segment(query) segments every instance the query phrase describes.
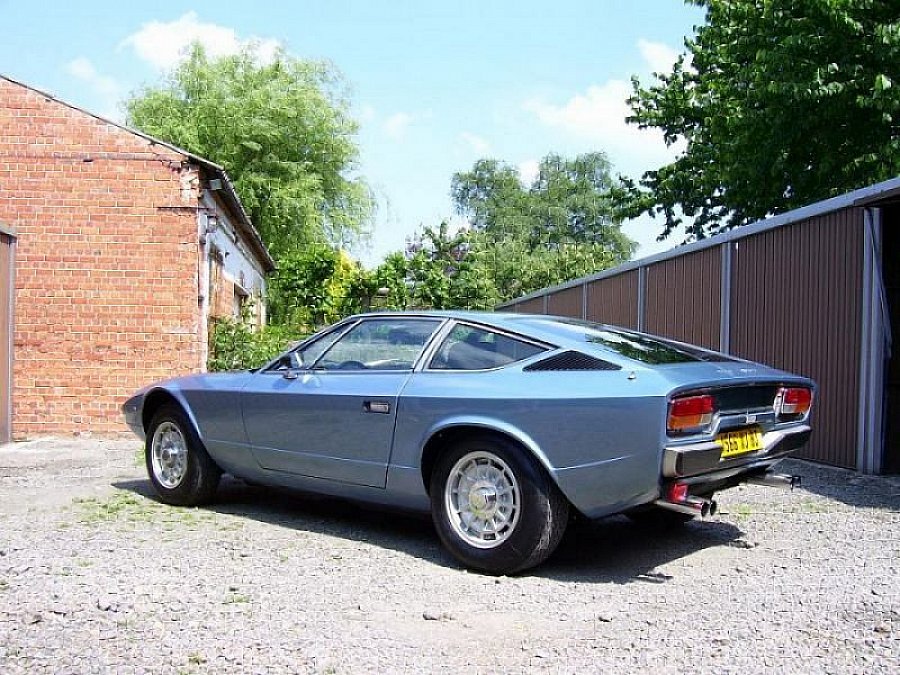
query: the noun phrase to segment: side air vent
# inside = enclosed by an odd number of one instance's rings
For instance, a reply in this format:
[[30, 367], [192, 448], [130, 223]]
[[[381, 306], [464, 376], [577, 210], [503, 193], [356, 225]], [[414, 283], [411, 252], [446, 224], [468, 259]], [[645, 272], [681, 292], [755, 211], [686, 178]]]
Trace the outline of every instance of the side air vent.
[[568, 351], [550, 357], [525, 367], [524, 371], [598, 371], [621, 370], [619, 366], [589, 355], [573, 351]]

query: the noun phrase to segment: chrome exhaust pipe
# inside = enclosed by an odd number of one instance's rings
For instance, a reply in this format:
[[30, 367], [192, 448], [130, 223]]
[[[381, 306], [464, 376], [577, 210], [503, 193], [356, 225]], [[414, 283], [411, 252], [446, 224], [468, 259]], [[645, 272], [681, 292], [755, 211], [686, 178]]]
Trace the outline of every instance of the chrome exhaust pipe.
[[689, 496], [682, 502], [673, 502], [663, 499], [659, 499], [654, 502], [656, 506], [689, 515], [705, 517], [714, 515], [717, 511], [717, 504], [714, 500], [710, 500], [691, 496]]
[[801, 476], [796, 475], [782, 474], [771, 472], [748, 477], [746, 481], [747, 483], [792, 490], [796, 487], [801, 485]]

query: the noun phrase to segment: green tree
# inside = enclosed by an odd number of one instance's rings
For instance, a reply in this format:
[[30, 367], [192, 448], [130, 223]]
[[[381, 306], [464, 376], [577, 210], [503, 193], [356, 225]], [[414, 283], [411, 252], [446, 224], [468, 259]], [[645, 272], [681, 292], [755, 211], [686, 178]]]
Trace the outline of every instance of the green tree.
[[406, 253], [407, 264], [405, 282], [409, 292], [409, 304], [417, 307], [443, 309], [491, 309], [501, 302], [544, 287], [557, 284], [604, 269], [618, 262], [616, 255], [600, 244], [569, 242], [559, 243], [553, 246], [534, 248], [527, 238], [508, 237], [497, 239], [485, 233], [472, 230], [451, 231], [445, 222], [437, 228], [425, 228], [410, 241]]
[[349, 288], [346, 314], [379, 309], [402, 310], [410, 305], [409, 262], [402, 252], [397, 251], [388, 254], [383, 262], [374, 270], [369, 271], [361, 268]]
[[556, 285], [606, 269], [622, 262], [618, 254], [610, 251], [601, 244], [566, 242], [553, 247], [532, 249], [526, 241], [507, 239], [496, 241], [491, 239], [483, 240], [476, 233], [473, 237], [472, 249], [479, 257], [475, 266], [481, 276], [490, 281], [496, 301], [494, 305], [546, 287]]
[[442, 222], [437, 228], [426, 227], [408, 243], [407, 250], [408, 269], [407, 282], [410, 288], [411, 301], [415, 306], [438, 309], [460, 308], [473, 309], [487, 309], [492, 307], [495, 295], [488, 279], [483, 276], [479, 278], [479, 270], [475, 266], [477, 255], [472, 252], [468, 231], [451, 232], [448, 223]]
[[654, 83], [645, 89], [635, 78], [631, 122], [662, 130], [667, 142], [686, 141], [686, 150], [674, 162], [646, 173], [637, 183], [626, 179], [616, 198], [625, 216], [633, 216], [645, 212], [665, 217], [663, 238], [682, 222], [682, 214], [695, 218], [688, 228], [689, 237], [697, 238], [848, 191], [900, 173], [900, 8], [895, 0], [687, 0], [706, 9], [706, 22], [686, 44], [688, 57], [681, 56], [672, 73], [655, 75]]
[[325, 244], [310, 244], [300, 249], [296, 249], [282, 255], [277, 271], [269, 278], [270, 315], [273, 323], [314, 329], [340, 319], [351, 305], [351, 295], [361, 271], [358, 264], [344, 252]]
[[610, 173], [610, 164], [604, 153], [594, 152], [567, 159], [552, 153], [541, 160], [537, 176], [529, 187], [523, 185], [516, 169], [495, 160], [484, 159], [477, 162], [471, 171], [454, 174], [451, 193], [457, 211], [469, 219], [474, 231], [498, 242], [511, 241], [526, 242], [530, 251], [551, 250], [571, 244], [599, 245], [610, 253], [614, 262], [627, 260], [634, 252], [634, 243], [621, 232], [621, 223], [614, 218], [614, 210], [609, 196], [613, 183]]
[[636, 246], [621, 230], [610, 197], [614, 184], [608, 159], [602, 151], [577, 156], [573, 159], [551, 154], [541, 160], [537, 175], [530, 185], [523, 185], [517, 169], [496, 160], [484, 159], [477, 162], [471, 171], [458, 173], [453, 176], [451, 192], [456, 210], [470, 221], [471, 229], [466, 235], [467, 255], [460, 276], [472, 279], [467, 293], [479, 303], [489, 306], [541, 288], [605, 269], [629, 259]]
[[369, 188], [355, 173], [358, 151], [354, 137], [357, 127], [350, 115], [339, 75], [325, 63], [299, 60], [280, 51], [271, 63], [261, 63], [252, 47], [236, 55], [211, 60], [198, 44], [161, 86], [146, 88], [126, 101], [128, 124], [225, 166], [233, 180], [247, 211], [276, 258], [310, 240], [346, 244], [358, 237], [369, 223], [373, 202]]

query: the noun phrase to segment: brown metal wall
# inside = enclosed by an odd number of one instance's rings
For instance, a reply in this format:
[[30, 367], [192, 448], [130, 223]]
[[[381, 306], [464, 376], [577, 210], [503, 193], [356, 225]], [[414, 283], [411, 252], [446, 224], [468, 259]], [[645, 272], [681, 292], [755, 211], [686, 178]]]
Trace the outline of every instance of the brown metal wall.
[[583, 295], [584, 287], [580, 285], [553, 293], [548, 296], [548, 314], [568, 317], [581, 318], [583, 309]]
[[861, 308], [863, 265], [863, 209], [846, 209], [739, 240], [732, 244], [731, 331], [731, 353], [814, 378], [820, 387], [815, 407], [813, 438], [800, 456], [834, 465], [850, 468], [856, 467], [861, 335]]
[[519, 313], [523, 313], [544, 314], [544, 296], [520, 302], [516, 306], [515, 311]]
[[10, 384], [11, 362], [12, 294], [11, 288], [12, 278], [12, 238], [0, 232], [0, 443], [9, 442], [11, 435], [10, 423], [11, 415], [11, 389]]
[[638, 328], [638, 292], [639, 274], [638, 270], [634, 270], [589, 283], [587, 287], [587, 319], [633, 329]]
[[647, 267], [646, 278], [644, 331], [713, 349], [720, 349], [722, 252], [718, 245], [707, 249], [652, 264]]

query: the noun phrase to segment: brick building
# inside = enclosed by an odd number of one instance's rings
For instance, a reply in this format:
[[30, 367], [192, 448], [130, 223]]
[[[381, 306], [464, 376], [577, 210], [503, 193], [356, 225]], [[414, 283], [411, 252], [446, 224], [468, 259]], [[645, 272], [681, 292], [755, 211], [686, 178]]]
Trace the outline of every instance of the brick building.
[[129, 393], [154, 380], [205, 369], [209, 316], [236, 314], [249, 299], [260, 323], [264, 321], [265, 275], [275, 267], [223, 169], [207, 160], [94, 115], [0, 75], [0, 299], [0, 426], [0, 441], [39, 435], [80, 432], [113, 433], [124, 430], [118, 407]]

